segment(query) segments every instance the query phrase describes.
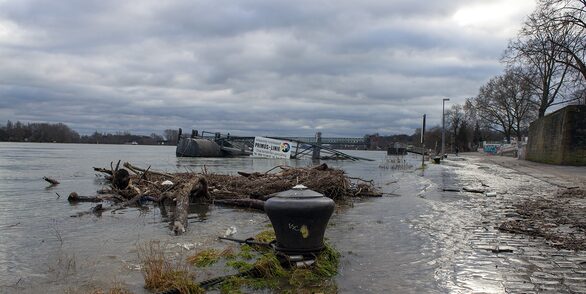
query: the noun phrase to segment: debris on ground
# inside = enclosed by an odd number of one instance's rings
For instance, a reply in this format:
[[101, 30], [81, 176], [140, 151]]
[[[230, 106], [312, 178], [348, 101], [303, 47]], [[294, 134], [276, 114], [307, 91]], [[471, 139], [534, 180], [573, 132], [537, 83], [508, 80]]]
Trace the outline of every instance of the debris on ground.
[[553, 198], [549, 197], [536, 197], [513, 205], [521, 218], [505, 222], [500, 225], [499, 229], [503, 231], [541, 237], [545, 238], [549, 244], [557, 248], [573, 250], [586, 250], [586, 203], [584, 200], [586, 197], [586, 189], [576, 187], [568, 189], [564, 188], [557, 191]]

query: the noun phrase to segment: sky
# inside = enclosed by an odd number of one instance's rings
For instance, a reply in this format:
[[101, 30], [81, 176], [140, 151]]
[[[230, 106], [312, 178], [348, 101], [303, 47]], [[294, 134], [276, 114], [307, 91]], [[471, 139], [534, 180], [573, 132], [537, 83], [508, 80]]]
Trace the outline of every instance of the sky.
[[525, 18], [535, 7], [534, 0], [446, 0], [424, 1], [402, 0], [311, 0], [289, 1], [265, 0], [208, 1], [186, 0], [84, 0], [0, 0], [0, 124], [11, 121], [65, 123], [80, 133], [128, 131], [146, 134], [177, 128], [227, 132], [236, 135], [312, 136], [318, 130], [326, 137], [358, 137], [367, 134], [412, 134], [421, 123], [422, 114], [427, 114], [427, 126], [441, 124], [442, 98], [449, 98], [445, 108], [475, 95], [485, 82], [504, 71], [500, 59], [509, 39], [515, 36]]

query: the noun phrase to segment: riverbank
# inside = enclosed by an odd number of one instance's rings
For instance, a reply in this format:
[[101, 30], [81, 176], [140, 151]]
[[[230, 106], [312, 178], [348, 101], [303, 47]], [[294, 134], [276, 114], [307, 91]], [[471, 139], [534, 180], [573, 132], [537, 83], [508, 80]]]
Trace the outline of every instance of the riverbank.
[[568, 167], [552, 166], [517, 160], [512, 158], [489, 156], [469, 153], [451, 157], [443, 161], [437, 189], [443, 191], [440, 197], [429, 197], [434, 211], [429, 217], [436, 222], [431, 223], [422, 221], [418, 225], [422, 230], [427, 231], [434, 237], [433, 245], [441, 254], [436, 271], [436, 280], [452, 292], [515, 293], [534, 293], [546, 291], [558, 293], [586, 293], [586, 253], [582, 244], [586, 243], [584, 224], [586, 206], [583, 194], [567, 191], [580, 191], [585, 171], [583, 167]]

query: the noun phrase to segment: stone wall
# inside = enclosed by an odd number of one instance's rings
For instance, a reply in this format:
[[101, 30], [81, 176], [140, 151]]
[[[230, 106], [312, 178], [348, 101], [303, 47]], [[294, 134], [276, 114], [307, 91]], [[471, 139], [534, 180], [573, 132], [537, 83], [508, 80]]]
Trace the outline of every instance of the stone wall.
[[526, 159], [532, 161], [555, 164], [568, 165], [586, 165], [586, 105], [571, 105], [547, 115], [531, 123], [529, 130], [529, 139], [527, 147]]

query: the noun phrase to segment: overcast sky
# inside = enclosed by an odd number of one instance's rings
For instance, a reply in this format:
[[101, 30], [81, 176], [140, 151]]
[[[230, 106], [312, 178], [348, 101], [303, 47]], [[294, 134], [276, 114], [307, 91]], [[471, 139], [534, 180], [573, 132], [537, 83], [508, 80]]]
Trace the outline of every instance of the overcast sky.
[[276, 135], [309, 136], [320, 130], [326, 136], [361, 136], [366, 133], [395, 134], [413, 132], [426, 112], [429, 126], [441, 123], [441, 98], [450, 97], [452, 103], [462, 103], [465, 98], [476, 95], [479, 87], [491, 77], [502, 72], [503, 66], [498, 62], [509, 39], [515, 35], [523, 20], [534, 8], [534, 0], [437, 0], [433, 1], [387, 0], [280, 1], [272, 0], [200, 1], [184, 0], [123, 1], [113, 0], [82, 1], [76, 0], [0, 0], [0, 124], [10, 121], [64, 122], [81, 133], [123, 131], [148, 134], [170, 128], [179, 128], [229, 132], [236, 135]]

